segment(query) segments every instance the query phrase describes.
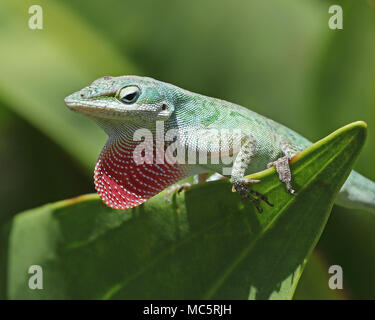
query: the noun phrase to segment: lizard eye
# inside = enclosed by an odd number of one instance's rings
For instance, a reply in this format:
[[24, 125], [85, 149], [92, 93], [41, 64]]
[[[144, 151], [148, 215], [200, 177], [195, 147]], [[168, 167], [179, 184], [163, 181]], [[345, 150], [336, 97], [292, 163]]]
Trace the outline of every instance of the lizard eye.
[[126, 104], [131, 104], [135, 102], [138, 98], [140, 94], [140, 89], [136, 86], [130, 86], [120, 89], [117, 95], [117, 98], [122, 102]]

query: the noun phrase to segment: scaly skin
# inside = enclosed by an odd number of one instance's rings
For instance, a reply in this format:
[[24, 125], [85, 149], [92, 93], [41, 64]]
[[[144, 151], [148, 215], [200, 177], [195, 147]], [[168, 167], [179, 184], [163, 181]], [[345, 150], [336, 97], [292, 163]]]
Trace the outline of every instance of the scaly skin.
[[[260, 212], [259, 199], [271, 205], [265, 196], [254, 191], [248, 186], [259, 181], [245, 179], [244, 176], [275, 165], [280, 178], [285, 184], [288, 191], [294, 194], [288, 160], [300, 151], [311, 145], [310, 141], [294, 131], [274, 121], [243, 107], [226, 101], [197, 94], [151, 78], [132, 76], [120, 77], [104, 77], [96, 80], [89, 86], [69, 96], [65, 100], [67, 106], [71, 109], [89, 116], [103, 128], [109, 137], [96, 165], [94, 178], [96, 188], [101, 198], [108, 206], [119, 209], [127, 209], [138, 205], [184, 177], [198, 173], [216, 172], [232, 178], [233, 189], [254, 203]], [[367, 209], [375, 212], [375, 184], [364, 177], [353, 171], [341, 190], [336, 202], [347, 207]], [[138, 133], [138, 139], [133, 138], [138, 129], [147, 129], [152, 135], [150, 141], [151, 151], [134, 155], [144, 134]], [[156, 138], [160, 132], [161, 124], [164, 128], [164, 133], [172, 132], [177, 140], [173, 145], [173, 139], [164, 139], [161, 145]], [[174, 163], [174, 149], [188, 151]], [[198, 161], [200, 152], [207, 152], [207, 163]], [[148, 153], [148, 162], [141, 164], [136, 161]], [[188, 162], [190, 155], [197, 160]]]

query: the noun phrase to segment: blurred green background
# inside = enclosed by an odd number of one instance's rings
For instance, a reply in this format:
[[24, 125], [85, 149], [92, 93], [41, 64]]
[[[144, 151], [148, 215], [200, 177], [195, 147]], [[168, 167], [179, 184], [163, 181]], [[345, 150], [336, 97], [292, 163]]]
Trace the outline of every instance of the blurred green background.
[[[1, 172], [0, 197], [0, 224], [4, 224], [17, 212], [51, 202], [94, 191], [92, 173], [96, 159], [106, 139], [104, 133], [90, 120], [67, 109], [62, 102], [65, 96], [82, 88], [100, 76], [132, 74], [144, 75], [175, 84], [189, 90], [235, 102], [293, 128], [315, 142], [339, 127], [358, 119], [368, 122], [368, 140], [355, 169], [375, 181], [375, 0], [335, 1], [313, 0], [261, 1], [225, 0], [105, 1], [41, 0], [37, 3], [43, 7], [43, 30], [30, 30], [28, 8], [36, 2], [23, 0], [2, 0], [0, 6], [0, 164]], [[335, 207], [326, 228], [297, 289], [296, 298], [328, 299], [375, 299], [375, 217], [367, 213]], [[328, 265], [340, 264], [344, 271], [344, 291], [328, 290]], [[344, 14], [344, 30], [330, 30], [328, 26], [328, 7], [333, 4], [341, 4]]]

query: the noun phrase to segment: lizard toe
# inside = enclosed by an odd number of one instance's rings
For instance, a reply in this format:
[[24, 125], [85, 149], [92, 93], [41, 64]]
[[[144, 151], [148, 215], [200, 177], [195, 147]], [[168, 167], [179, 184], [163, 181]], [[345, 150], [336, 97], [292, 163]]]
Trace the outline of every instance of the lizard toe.
[[259, 200], [261, 200], [266, 203], [273, 208], [273, 204], [269, 202], [268, 198], [263, 194], [250, 188], [247, 184], [251, 184], [260, 182], [260, 180], [253, 180], [247, 179], [251, 181], [252, 182], [250, 182], [245, 179], [240, 179], [242, 180], [238, 180], [234, 181], [232, 189], [233, 192], [233, 190], [239, 193], [243, 201], [247, 201], [250, 200], [256, 208], [259, 213], [260, 213], [264, 210], [261, 209]]

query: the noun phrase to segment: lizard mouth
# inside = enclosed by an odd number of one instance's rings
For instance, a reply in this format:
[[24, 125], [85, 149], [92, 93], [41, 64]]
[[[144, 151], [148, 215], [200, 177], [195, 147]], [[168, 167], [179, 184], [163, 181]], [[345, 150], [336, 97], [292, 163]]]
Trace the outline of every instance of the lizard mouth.
[[79, 113], [85, 114], [85, 115], [99, 118], [116, 119], [123, 117], [123, 111], [113, 107], [109, 107], [105, 101], [87, 100], [78, 99], [71, 96], [69, 96], [64, 99], [66, 105], [69, 109]]
[[70, 102], [65, 102], [67, 106], [69, 109], [82, 114], [99, 118], [116, 119], [121, 118], [122, 114], [122, 112], [115, 110], [104, 105], [103, 106], [93, 105], [82, 105], [82, 102], [78, 103], [69, 101]]

